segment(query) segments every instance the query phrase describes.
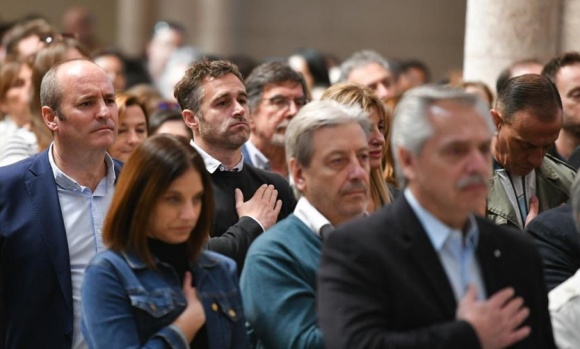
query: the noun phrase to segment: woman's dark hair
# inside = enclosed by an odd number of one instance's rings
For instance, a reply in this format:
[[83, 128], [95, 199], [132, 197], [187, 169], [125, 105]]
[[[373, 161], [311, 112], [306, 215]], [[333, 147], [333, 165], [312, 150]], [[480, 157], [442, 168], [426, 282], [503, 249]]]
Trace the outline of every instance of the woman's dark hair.
[[195, 170], [201, 177], [203, 185], [203, 195], [201, 212], [197, 223], [186, 242], [188, 261], [195, 261], [208, 238], [214, 211], [213, 193], [210, 176], [206, 169], [202, 158], [185, 138], [172, 135], [163, 134], [150, 137], [138, 146], [124, 166], [118, 180], [112, 202], [104, 223], [103, 236], [104, 243], [113, 251], [134, 253], [150, 267], [155, 268], [154, 262], [147, 243], [147, 233], [150, 226], [153, 212], [158, 202], [174, 180], [181, 176], [189, 169]]

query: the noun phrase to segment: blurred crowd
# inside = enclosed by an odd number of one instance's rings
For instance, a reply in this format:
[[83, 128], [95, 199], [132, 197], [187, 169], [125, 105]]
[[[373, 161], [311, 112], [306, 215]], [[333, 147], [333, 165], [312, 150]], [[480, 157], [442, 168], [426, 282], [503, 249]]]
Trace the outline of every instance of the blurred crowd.
[[463, 81], [459, 71], [435, 82], [427, 62], [420, 59], [391, 59], [370, 48], [351, 53], [345, 60], [307, 46], [282, 57], [219, 56], [187, 44], [185, 26], [169, 20], [156, 22], [141, 57], [126, 57], [122, 47], [110, 47], [96, 37], [95, 17], [82, 5], [65, 11], [60, 28], [35, 15], [0, 25], [0, 323], [0, 347], [148, 348], [385, 348], [389, 347], [438, 348], [578, 348], [580, 255], [580, 179], [575, 176], [580, 164], [580, 53], [568, 51], [544, 63], [532, 58], [517, 61], [502, 70], [493, 89], [480, 81]]

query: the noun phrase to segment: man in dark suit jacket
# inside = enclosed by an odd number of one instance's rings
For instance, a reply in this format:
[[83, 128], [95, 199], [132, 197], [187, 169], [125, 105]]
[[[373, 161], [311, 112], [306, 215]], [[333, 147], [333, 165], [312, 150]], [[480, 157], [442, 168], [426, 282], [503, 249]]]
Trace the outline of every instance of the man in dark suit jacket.
[[541, 213], [526, 226], [525, 232], [529, 234], [534, 241], [543, 260], [545, 278], [547, 291], [550, 291], [574, 275], [580, 267], [580, 242], [572, 209], [571, 204], [565, 204]]
[[42, 117], [54, 136], [54, 141], [48, 149], [39, 154], [12, 165], [0, 169], [0, 276], [3, 340], [0, 347], [13, 348], [86, 348], [80, 330], [80, 283], [84, 269], [94, 254], [102, 248], [100, 229], [114, 190], [114, 183], [121, 165], [106, 154], [107, 148], [115, 141], [118, 119], [113, 87], [106, 73], [91, 61], [77, 60], [64, 63], [53, 68], [44, 77], [41, 87]]
[[494, 129], [485, 105], [474, 97], [446, 87], [424, 86], [407, 93], [398, 106], [394, 121], [392, 143], [396, 153], [399, 173], [407, 183], [407, 188], [395, 203], [362, 220], [347, 223], [331, 234], [323, 248], [318, 283], [318, 300], [319, 321], [327, 348], [501, 348], [512, 346], [518, 348], [554, 348], [540, 258], [533, 244], [521, 233], [497, 226], [487, 220], [475, 217], [474, 212], [483, 212], [491, 168], [490, 142]]

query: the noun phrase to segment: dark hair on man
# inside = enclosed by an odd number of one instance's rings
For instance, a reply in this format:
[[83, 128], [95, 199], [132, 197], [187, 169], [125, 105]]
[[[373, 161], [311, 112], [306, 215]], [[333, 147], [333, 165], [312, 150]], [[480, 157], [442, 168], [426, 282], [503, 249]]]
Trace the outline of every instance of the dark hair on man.
[[568, 52], [559, 56], [552, 58], [544, 67], [542, 71], [542, 75], [547, 77], [549, 79], [555, 84], [555, 78], [558, 73], [563, 67], [576, 64], [580, 64], [580, 53], [576, 52]]
[[246, 91], [247, 89], [249, 107], [252, 112], [256, 110], [262, 97], [263, 91], [266, 85], [287, 82], [293, 82], [298, 83], [301, 85], [304, 96], [308, 95], [306, 84], [302, 75], [294, 70], [285, 62], [273, 61], [258, 65], [250, 74], [245, 81]]
[[562, 109], [562, 104], [558, 90], [552, 82], [545, 76], [534, 74], [526, 74], [509, 79], [505, 84], [503, 88], [499, 91], [495, 107], [502, 115], [505, 121], [509, 123], [513, 120], [513, 115], [520, 111], [530, 111], [534, 116], [543, 121], [552, 121], [556, 116], [555, 110]]
[[133, 252], [150, 267], [155, 268], [154, 262], [147, 243], [147, 232], [150, 226], [152, 214], [159, 200], [169, 187], [173, 181], [190, 169], [194, 170], [200, 175], [203, 185], [202, 207], [198, 221], [186, 242], [188, 260], [194, 262], [207, 240], [213, 218], [214, 203], [211, 179], [206, 169], [202, 158], [184, 137], [164, 134], [149, 137], [135, 149], [129, 160], [125, 164], [117, 183], [113, 199], [103, 227], [103, 240], [109, 249], [118, 252]]
[[531, 58], [527, 58], [529, 59], [524, 59], [516, 61], [511, 64], [507, 67], [501, 71], [496, 81], [496, 91], [498, 94], [502, 87], [509, 79], [513, 77], [513, 70], [520, 67], [528, 65], [536, 64], [541, 65], [541, 64], [537, 59]]
[[425, 78], [425, 83], [429, 83], [431, 80], [431, 72], [427, 64], [420, 60], [416, 59], [407, 59], [409, 60], [404, 60], [399, 62], [399, 67], [400, 73], [404, 73], [403, 74], [412, 69], [415, 69], [420, 70], [423, 74]]
[[293, 55], [297, 55], [302, 57], [306, 63], [309, 71], [312, 76], [314, 80], [314, 86], [328, 87], [330, 85], [330, 81], [328, 68], [326, 58], [324, 54], [317, 50], [312, 48], [301, 48], [296, 50]]
[[232, 62], [220, 60], [210, 62], [206, 59], [192, 63], [181, 80], [175, 85], [174, 95], [178, 102], [182, 110], [188, 109], [197, 114], [200, 110], [204, 92], [202, 86], [205, 79], [210, 78], [220, 78], [228, 74], [233, 74], [243, 83], [243, 78], [237, 67]]

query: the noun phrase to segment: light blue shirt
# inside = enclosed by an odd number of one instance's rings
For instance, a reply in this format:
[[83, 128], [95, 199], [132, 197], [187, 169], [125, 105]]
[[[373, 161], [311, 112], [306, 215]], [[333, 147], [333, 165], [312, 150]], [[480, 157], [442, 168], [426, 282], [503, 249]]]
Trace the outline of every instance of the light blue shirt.
[[250, 162], [253, 166], [267, 171], [271, 170], [271, 166], [269, 160], [251, 141], [246, 141], [245, 145], [247, 152], [250, 158]]
[[[229, 169], [218, 160], [213, 157], [205, 151], [191, 139], [190, 145], [199, 153], [203, 160], [207, 171], [212, 174], [219, 169], [221, 171], [228, 171], [237, 172], [242, 171], [244, 162], [243, 154], [241, 154], [241, 160], [233, 168]], [[255, 217], [247, 215], [259, 224], [263, 231], [265, 231], [263, 224]]]
[[473, 215], [470, 215], [467, 224], [465, 238], [463, 236], [463, 232], [449, 227], [422, 207], [408, 187], [404, 192], [405, 197], [414, 211], [427, 234], [441, 262], [452, 287], [457, 302], [462, 299], [467, 289], [467, 285], [471, 283], [476, 287], [477, 293], [477, 297], [480, 301], [487, 298], [479, 264], [475, 254], [477, 247], [479, 235], [477, 224]]
[[88, 187], [81, 185], [59, 169], [54, 160], [53, 152], [54, 142], [48, 152], [49, 162], [52, 169], [57, 187], [57, 192], [66, 233], [70, 260], [74, 318], [73, 349], [86, 348], [81, 332], [80, 324], [81, 320], [81, 297], [80, 289], [85, 270], [91, 260], [96, 254], [104, 249], [102, 238], [102, 228], [104, 219], [110, 205], [114, 191], [114, 185], [116, 177], [112, 158], [107, 153], [105, 160], [107, 167], [107, 174], [99, 183], [93, 193]]

